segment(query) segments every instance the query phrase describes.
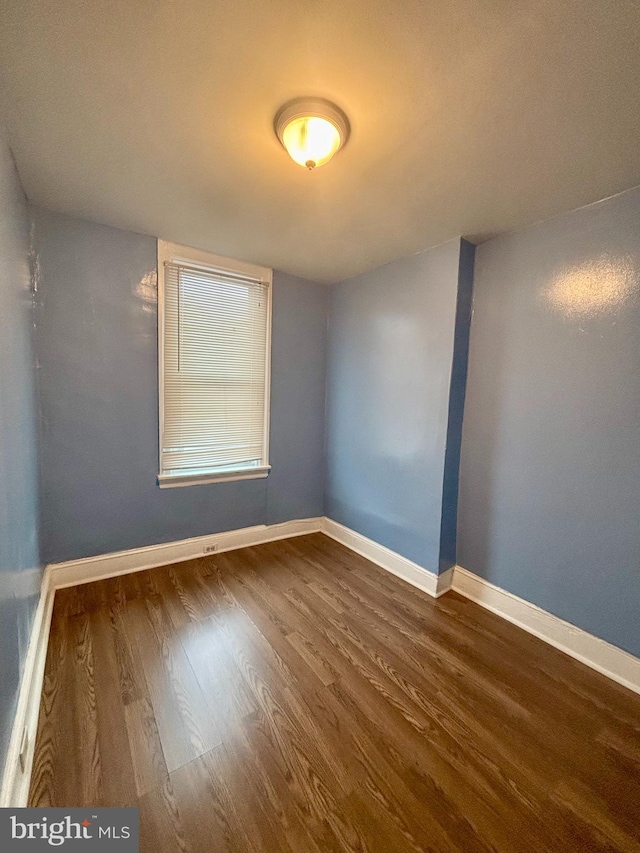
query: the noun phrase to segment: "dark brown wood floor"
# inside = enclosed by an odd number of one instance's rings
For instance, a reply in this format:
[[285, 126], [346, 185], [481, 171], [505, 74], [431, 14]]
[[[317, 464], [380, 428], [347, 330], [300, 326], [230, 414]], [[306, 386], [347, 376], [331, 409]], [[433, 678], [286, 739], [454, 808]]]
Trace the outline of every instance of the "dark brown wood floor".
[[525, 851], [640, 851], [640, 698], [453, 592], [435, 601], [318, 533], [87, 585], [57, 593], [47, 664], [30, 801], [33, 806], [139, 805], [143, 851], [286, 853], [367, 851], [371, 853]]

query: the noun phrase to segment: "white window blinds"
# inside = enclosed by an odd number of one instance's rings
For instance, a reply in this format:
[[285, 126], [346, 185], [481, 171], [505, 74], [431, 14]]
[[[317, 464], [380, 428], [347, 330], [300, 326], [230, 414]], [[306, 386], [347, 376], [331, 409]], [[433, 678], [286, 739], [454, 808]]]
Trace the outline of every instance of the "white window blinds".
[[169, 260], [164, 265], [163, 322], [163, 384], [160, 482], [181, 479], [188, 482], [227, 478], [234, 472], [251, 476], [265, 476], [268, 470], [267, 447], [268, 423], [268, 368], [270, 282], [232, 271], [212, 269]]

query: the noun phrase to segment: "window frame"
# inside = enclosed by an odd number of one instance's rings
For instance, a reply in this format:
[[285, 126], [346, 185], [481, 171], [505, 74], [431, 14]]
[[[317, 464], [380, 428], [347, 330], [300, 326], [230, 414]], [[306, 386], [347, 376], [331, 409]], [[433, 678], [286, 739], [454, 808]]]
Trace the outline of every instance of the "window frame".
[[[212, 253], [157, 239], [158, 288], [158, 383], [159, 423], [158, 470], [157, 483], [160, 488], [168, 488], [266, 478], [270, 472], [269, 453], [271, 386], [272, 291], [273, 275], [272, 269], [216, 255]], [[264, 453], [261, 465], [253, 469], [232, 467], [216, 472], [188, 471], [178, 474], [166, 474], [162, 468], [162, 455], [164, 424], [164, 399], [165, 393], [164, 370], [165, 340], [164, 324], [165, 316], [165, 263], [181, 263], [209, 270], [249, 276], [264, 283], [267, 291], [267, 318], [265, 364], [265, 402], [263, 442]]]

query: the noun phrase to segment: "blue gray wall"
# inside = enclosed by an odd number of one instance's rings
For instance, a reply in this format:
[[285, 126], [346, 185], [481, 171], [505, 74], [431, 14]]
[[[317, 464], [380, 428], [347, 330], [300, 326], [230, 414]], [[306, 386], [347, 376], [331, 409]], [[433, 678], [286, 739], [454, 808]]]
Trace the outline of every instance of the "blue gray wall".
[[[428, 251], [404, 258], [331, 288], [327, 374], [326, 451], [326, 510], [329, 517], [388, 547], [433, 572], [440, 571], [443, 495], [447, 444], [449, 412], [459, 286], [461, 271], [470, 297], [471, 278], [468, 261], [461, 266], [461, 240], [454, 240]], [[456, 449], [452, 447], [451, 465], [457, 470]], [[460, 334], [468, 323], [468, 309]], [[463, 312], [470, 299], [462, 298]]]
[[272, 469], [267, 482], [267, 525], [291, 519], [321, 516], [324, 512], [324, 435], [327, 317], [329, 288], [275, 271], [273, 297], [270, 457]]
[[640, 223], [640, 190], [636, 190], [479, 246], [476, 255], [473, 314], [460, 487], [458, 561], [469, 570], [604, 639], [640, 656]]
[[32, 213], [40, 279], [37, 325], [38, 354], [41, 365], [41, 403], [43, 424], [44, 536], [46, 561], [58, 561], [323, 513], [322, 449], [325, 343], [326, 287], [275, 273], [274, 278], [271, 424], [273, 470], [267, 479], [160, 490], [157, 486], [158, 429], [156, 239], [35, 208]]
[[0, 774], [3, 769], [16, 705], [18, 690], [41, 580], [41, 563], [39, 553], [39, 504], [36, 387], [36, 365], [33, 347], [33, 311], [29, 257], [29, 232], [26, 202], [12, 157], [4, 137], [0, 135], [0, 503]]
[[459, 489], [459, 473], [461, 453], [462, 429], [466, 388], [473, 288], [475, 246], [462, 238], [460, 248], [457, 300], [451, 372], [446, 447], [445, 451], [440, 536], [439, 572], [443, 572], [454, 566], [457, 561], [457, 520]]
[[[45, 557], [54, 561], [324, 513], [437, 573], [456, 561], [496, 584], [638, 655], [640, 647], [636, 602], [640, 599], [640, 435], [640, 335], [640, 191], [632, 192], [482, 245], [476, 252], [469, 376], [465, 374], [474, 248], [459, 239], [329, 288], [276, 273], [274, 279], [271, 475], [266, 480], [162, 490], [157, 489], [157, 379], [156, 240], [42, 210], [33, 209], [39, 277], [37, 340], [41, 379]], [[29, 354], [29, 304], [24, 203], [14, 171], [0, 246], [3, 268], [19, 271], [3, 278], [3, 300], [12, 299], [0, 321], [12, 316], [2, 348], [2, 408], [13, 413], [2, 421], [3, 447], [18, 449], [0, 458], [9, 475], [27, 469], [23, 504], [3, 505], [1, 523], [17, 511], [32, 527], [12, 524], [7, 549], [26, 542], [22, 556], [3, 556], [2, 569], [34, 580], [18, 612], [15, 592], [3, 593], [2, 606], [25, 617], [3, 619], [16, 643], [24, 641], [38, 573], [32, 366]], [[460, 477], [460, 427], [466, 394]]]

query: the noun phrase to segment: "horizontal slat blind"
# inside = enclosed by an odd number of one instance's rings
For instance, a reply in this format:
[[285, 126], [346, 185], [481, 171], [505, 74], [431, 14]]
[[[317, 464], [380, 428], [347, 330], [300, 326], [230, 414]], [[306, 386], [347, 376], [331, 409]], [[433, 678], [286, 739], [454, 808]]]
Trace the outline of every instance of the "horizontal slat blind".
[[161, 456], [161, 473], [206, 472], [229, 468], [259, 466], [265, 463], [265, 419], [267, 362], [268, 284], [251, 278], [174, 263], [166, 263], [164, 280], [164, 409]]

